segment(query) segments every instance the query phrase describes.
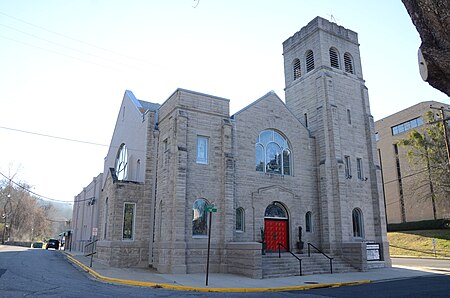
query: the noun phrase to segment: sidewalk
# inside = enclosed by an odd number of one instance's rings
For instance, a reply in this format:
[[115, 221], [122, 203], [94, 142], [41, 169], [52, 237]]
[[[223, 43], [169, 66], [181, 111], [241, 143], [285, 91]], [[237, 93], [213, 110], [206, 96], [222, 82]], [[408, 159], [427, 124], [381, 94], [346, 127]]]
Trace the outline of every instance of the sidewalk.
[[94, 258], [92, 268], [89, 268], [90, 262], [90, 257], [84, 257], [83, 253], [73, 252], [64, 252], [70, 262], [75, 264], [96, 278], [104, 281], [131, 285], [144, 286], [189, 291], [216, 292], [265, 292], [312, 289], [312, 288], [335, 287], [373, 282], [409, 278], [440, 273], [438, 271], [428, 270], [424, 268], [396, 266], [391, 268], [374, 269], [367, 272], [358, 272], [312, 275], [262, 279], [254, 279], [238, 275], [217, 273], [209, 273], [209, 279], [208, 286], [205, 285], [206, 276], [204, 273], [198, 274], [161, 274], [149, 268], [118, 268], [110, 267], [100, 262]]

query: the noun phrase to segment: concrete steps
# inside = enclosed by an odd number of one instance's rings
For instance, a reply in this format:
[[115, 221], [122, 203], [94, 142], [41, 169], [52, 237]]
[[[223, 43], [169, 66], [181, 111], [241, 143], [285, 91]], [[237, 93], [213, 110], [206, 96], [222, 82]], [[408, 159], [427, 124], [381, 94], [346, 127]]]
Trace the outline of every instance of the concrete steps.
[[[280, 259], [278, 253], [270, 253], [263, 255], [262, 264], [263, 278], [268, 278], [300, 275], [299, 261], [289, 253], [282, 253]], [[307, 254], [296, 254], [296, 256], [302, 259], [302, 275], [323, 274], [330, 274], [330, 260], [321, 254], [312, 254], [309, 258]], [[334, 258], [332, 263], [333, 269], [333, 273], [358, 271], [352, 267], [342, 260], [338, 258]]]

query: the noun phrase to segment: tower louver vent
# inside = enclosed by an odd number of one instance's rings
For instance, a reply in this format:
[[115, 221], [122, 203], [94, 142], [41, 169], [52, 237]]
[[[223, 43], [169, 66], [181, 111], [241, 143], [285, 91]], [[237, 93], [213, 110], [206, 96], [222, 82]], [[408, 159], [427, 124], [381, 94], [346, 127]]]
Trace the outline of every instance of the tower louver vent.
[[315, 66], [314, 65], [314, 55], [312, 50], [308, 50], [306, 54], [306, 71], [309, 72], [313, 70]]
[[353, 62], [352, 58], [349, 53], [345, 53], [344, 56], [345, 71], [349, 73], [354, 73], [353, 66]]
[[330, 61], [331, 67], [339, 69], [339, 60], [337, 50], [334, 48], [330, 48], [329, 51]]
[[301, 77], [301, 70], [300, 61], [299, 59], [295, 59], [293, 64], [294, 80], [295, 80]]

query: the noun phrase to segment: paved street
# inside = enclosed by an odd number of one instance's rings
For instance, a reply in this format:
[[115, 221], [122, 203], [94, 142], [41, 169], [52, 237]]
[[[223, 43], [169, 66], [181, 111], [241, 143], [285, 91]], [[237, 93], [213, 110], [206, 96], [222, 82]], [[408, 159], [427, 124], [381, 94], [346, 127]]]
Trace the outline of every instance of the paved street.
[[[413, 270], [407, 269], [391, 269], [401, 272], [403, 277], [380, 281], [374, 280], [368, 283], [359, 285], [313, 289], [305, 291], [267, 292], [253, 293], [232, 293], [228, 292], [218, 293], [172, 290], [160, 288], [113, 284], [94, 278], [69, 261], [63, 251], [33, 249], [10, 246], [0, 246], [0, 297], [88, 297], [170, 297], [174, 296], [181, 297], [314, 297], [449, 297], [450, 289], [450, 261], [405, 259], [393, 259], [395, 265], [399, 263], [406, 267], [417, 266], [438, 269], [432, 272], [444, 274], [425, 273], [421, 274], [418, 267]], [[280, 280], [270, 279], [262, 280], [267, 286], [277, 284]], [[129, 280], [135, 278], [133, 270], [127, 270]], [[308, 276], [308, 280], [319, 279], [319, 276]], [[340, 274], [333, 274], [330, 278], [337, 278]], [[405, 274], [403, 270], [411, 270], [410, 274]], [[376, 277], [376, 271], [371, 276]], [[301, 277], [294, 277], [297, 281]], [[327, 278], [325, 274], [321, 278]], [[152, 274], [147, 273], [147, 277]]]
[[307, 291], [306, 293], [315, 295], [311, 297], [395, 297], [406, 297], [410, 298], [415, 297], [431, 297], [435, 298], [440, 297], [450, 297], [450, 276], [446, 275], [434, 275], [430, 276], [426, 276], [390, 281], [376, 282], [362, 285], [358, 285], [345, 287], [316, 289]]
[[62, 252], [52, 250], [30, 249], [18, 247], [6, 247], [1, 248], [0, 257], [0, 297], [25, 297], [23, 296], [35, 297], [123, 297], [127, 296], [132, 297], [166, 297], [170, 296], [172, 292], [164, 289], [155, 289], [120, 285], [107, 284], [91, 278], [86, 274], [68, 262]]
[[429, 258], [392, 258], [392, 261], [393, 265], [403, 266], [410, 267], [414, 267], [434, 269], [438, 271], [446, 272], [450, 273], [450, 260], [446, 260]]

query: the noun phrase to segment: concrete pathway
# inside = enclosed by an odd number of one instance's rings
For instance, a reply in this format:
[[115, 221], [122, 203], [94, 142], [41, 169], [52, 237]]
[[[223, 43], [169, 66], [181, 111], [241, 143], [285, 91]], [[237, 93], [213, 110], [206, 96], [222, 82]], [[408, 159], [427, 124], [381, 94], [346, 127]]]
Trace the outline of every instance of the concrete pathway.
[[314, 288], [333, 287], [399, 279], [435, 274], [450, 274], [450, 268], [448, 271], [436, 270], [432, 268], [399, 266], [394, 266], [390, 268], [373, 269], [367, 272], [356, 272], [314, 275], [282, 277], [278, 278], [254, 279], [238, 275], [217, 273], [209, 273], [208, 286], [206, 286], [206, 274], [162, 274], [158, 273], [154, 270], [145, 268], [116, 268], [107, 266], [98, 260], [94, 258], [90, 269], [90, 257], [86, 257], [80, 253], [72, 252], [64, 252], [69, 261], [73, 263], [96, 278], [104, 281], [123, 284], [153, 287], [181, 290], [187, 290], [209, 292], [262, 292], [275, 291], [302, 290]]

